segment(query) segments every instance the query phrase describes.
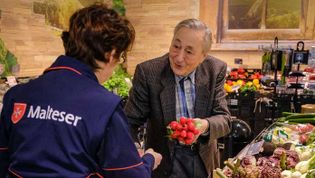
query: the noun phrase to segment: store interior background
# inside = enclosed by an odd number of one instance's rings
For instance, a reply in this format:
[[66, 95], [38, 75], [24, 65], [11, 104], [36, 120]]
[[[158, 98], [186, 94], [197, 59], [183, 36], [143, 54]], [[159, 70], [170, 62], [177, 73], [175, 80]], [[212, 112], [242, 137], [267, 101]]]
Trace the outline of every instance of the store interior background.
[[[258, 48], [262, 46], [267, 47], [273, 44], [273, 40], [276, 35], [279, 39], [279, 46], [290, 47], [295, 48], [297, 42], [301, 40], [305, 41], [305, 48], [309, 49], [314, 45], [315, 33], [314, 25], [315, 19], [315, 1], [311, 0], [300, 0], [302, 8], [298, 11], [301, 13], [300, 22], [298, 29], [290, 30], [270, 30], [266, 29], [252, 30], [228, 30], [227, 0], [123, 0], [126, 11], [126, 15], [134, 25], [136, 30], [136, 40], [132, 50], [128, 55], [128, 60], [126, 65], [128, 73], [132, 75], [137, 64], [143, 61], [165, 54], [168, 50], [175, 25], [180, 21], [187, 18], [199, 18], [206, 22], [212, 30], [214, 43], [210, 54], [223, 60], [231, 67], [237, 66], [234, 62], [234, 58], [242, 58], [244, 67], [251, 68], [261, 68], [261, 58], [263, 51]], [[49, 2], [52, 3], [64, 3], [64, 9], [67, 9], [66, 14], [71, 12], [80, 7], [76, 4], [86, 5], [94, 2], [98, 0], [70, 0], [66, 1], [58, 0], [47, 1], [43, 0], [0, 0], [0, 37], [4, 42], [5, 46], [15, 55], [20, 66], [20, 71], [14, 74], [19, 77], [37, 76], [54, 61], [57, 56], [64, 53], [61, 40], [59, 35], [62, 28], [49, 25], [45, 19], [45, 15], [34, 13], [34, 2], [41, 3]], [[284, 6], [291, 1], [280, 0]], [[105, 3], [112, 4], [112, 0], [104, 0]]]
[[[275, 49], [274, 38], [278, 38], [279, 48], [291, 48], [296, 49], [297, 42], [304, 41], [306, 50], [310, 50], [313, 45], [315, 51], [315, 0], [0, 0], [0, 38], [4, 43], [5, 47], [16, 57], [19, 68], [12, 73], [19, 78], [30, 78], [39, 76], [60, 55], [65, 54], [60, 36], [61, 32], [67, 28], [68, 18], [76, 9], [98, 2], [104, 2], [110, 5], [115, 1], [123, 1], [127, 18], [132, 22], [136, 31], [136, 39], [132, 51], [128, 53], [127, 61], [124, 66], [129, 74], [133, 76], [136, 65], [142, 62], [165, 54], [169, 49], [174, 28], [179, 21], [189, 18], [197, 18], [202, 20], [211, 28], [213, 42], [210, 54], [226, 62], [230, 69], [240, 67], [235, 61], [242, 60], [242, 67], [249, 69], [262, 69], [262, 55], [268, 50]], [[245, 96], [236, 104], [232, 104], [236, 112], [232, 112], [233, 107], [229, 108], [233, 116], [239, 116], [249, 124], [249, 119], [263, 122], [252, 123], [251, 127], [257, 135], [266, 125], [267, 111], [274, 110], [274, 108], [265, 109], [255, 115], [254, 108], [257, 97]], [[295, 23], [295, 28], [278, 28], [272, 29], [268, 28], [268, 20], [264, 20], [270, 10], [274, 12], [284, 12], [284, 16], [292, 16]], [[230, 143], [231, 139], [224, 140], [227, 152], [221, 161], [233, 156], [253, 138], [246, 136], [246, 140]], [[233, 15], [241, 19], [249, 14], [255, 18], [260, 27], [253, 29], [249, 27], [255, 25], [251, 23], [245, 24], [246, 29], [231, 28], [231, 19]], [[229, 1], [236, 4], [246, 5], [249, 9], [246, 14], [237, 14], [237, 8], [232, 11], [228, 11]], [[291, 101], [280, 98], [278, 104], [287, 107]], [[236, 95], [227, 95], [227, 102], [235, 100]], [[9, 88], [0, 86], [0, 97]], [[53, 17], [53, 21], [49, 21], [45, 14], [49, 14]], [[307, 102], [314, 103], [315, 99], [311, 97]], [[273, 9], [272, 3], [282, 9]], [[263, 4], [259, 8], [255, 8], [255, 4]], [[55, 4], [60, 8], [54, 11]], [[233, 20], [238, 24], [238, 18]], [[290, 19], [288, 24], [294, 24]], [[0, 51], [0, 64], [2, 63]]]

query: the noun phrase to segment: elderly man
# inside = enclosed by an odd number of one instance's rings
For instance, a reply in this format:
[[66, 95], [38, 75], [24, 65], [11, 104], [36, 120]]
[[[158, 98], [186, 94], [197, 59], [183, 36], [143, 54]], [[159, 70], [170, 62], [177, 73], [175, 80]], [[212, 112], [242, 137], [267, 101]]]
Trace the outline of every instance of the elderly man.
[[[136, 138], [138, 128], [147, 122], [147, 133], [145, 143], [145, 147], [151, 147], [164, 156], [159, 168], [153, 172], [153, 178], [205, 178], [211, 176], [211, 172], [214, 168], [219, 166], [219, 158], [217, 146], [217, 139], [229, 133], [230, 129], [230, 117], [225, 98], [224, 84], [227, 64], [213, 57], [207, 55], [210, 49], [211, 43], [211, 33], [208, 27], [202, 22], [196, 19], [188, 19], [181, 22], [176, 26], [170, 48], [168, 53], [163, 56], [143, 62], [136, 67], [133, 83], [133, 87], [130, 92], [130, 96], [125, 108], [134, 138]], [[200, 134], [196, 136], [196, 142], [190, 146], [183, 145], [177, 142], [169, 141], [167, 137], [166, 126], [172, 121], [181, 117], [187, 117], [195, 119], [195, 121], [201, 123]]]

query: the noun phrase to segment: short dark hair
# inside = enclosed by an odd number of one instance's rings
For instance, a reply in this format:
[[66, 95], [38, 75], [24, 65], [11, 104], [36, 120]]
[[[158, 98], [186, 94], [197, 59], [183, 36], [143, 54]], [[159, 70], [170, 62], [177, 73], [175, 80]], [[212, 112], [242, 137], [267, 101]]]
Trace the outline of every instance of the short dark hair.
[[110, 60], [105, 58], [105, 52], [111, 52], [114, 48], [116, 51], [115, 57], [119, 58], [120, 54], [130, 50], [135, 38], [135, 31], [132, 25], [125, 17], [121, 16], [115, 11], [109, 8], [104, 4], [95, 4], [88, 7], [83, 8], [77, 11], [71, 16], [69, 26], [69, 31], [64, 31], [62, 34], [62, 38], [65, 50], [65, 55], [73, 57], [91, 66], [95, 70], [99, 68], [96, 62], [96, 60], [102, 61], [106, 63]]

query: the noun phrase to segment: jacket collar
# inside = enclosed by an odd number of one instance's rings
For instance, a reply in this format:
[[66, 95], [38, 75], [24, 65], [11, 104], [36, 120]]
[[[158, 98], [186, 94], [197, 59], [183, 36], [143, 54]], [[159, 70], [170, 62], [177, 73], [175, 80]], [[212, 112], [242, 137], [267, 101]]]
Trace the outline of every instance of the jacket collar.
[[176, 120], [176, 112], [175, 108], [176, 106], [175, 86], [176, 82], [175, 80], [175, 76], [170, 66], [168, 55], [164, 55], [163, 57], [165, 61], [165, 65], [166, 64], [161, 76], [161, 81], [163, 88], [160, 94], [160, 98], [164, 117], [164, 123], [165, 125], [174, 120]]
[[53, 69], [51, 70], [58, 69], [62, 69], [62, 67], [67, 68], [71, 68], [78, 72], [74, 72], [77, 73], [79, 73], [97, 82], [98, 82], [97, 78], [94, 73], [92, 68], [86, 64], [74, 58], [68, 56], [60, 55], [55, 61], [49, 68], [44, 71], [44, 74], [50, 71], [49, 69]]

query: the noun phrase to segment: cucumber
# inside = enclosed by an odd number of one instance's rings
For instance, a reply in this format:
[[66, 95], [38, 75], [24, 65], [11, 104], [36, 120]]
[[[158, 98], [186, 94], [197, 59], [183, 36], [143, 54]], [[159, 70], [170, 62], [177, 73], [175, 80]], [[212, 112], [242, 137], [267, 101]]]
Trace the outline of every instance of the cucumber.
[[315, 117], [311, 117], [313, 118], [300, 118], [286, 120], [290, 123], [310, 123], [315, 124]]
[[315, 117], [315, 113], [311, 113], [303, 114], [299, 113], [301, 114], [296, 114], [287, 116], [286, 119], [287, 120], [297, 119], [302, 118], [314, 118]]

